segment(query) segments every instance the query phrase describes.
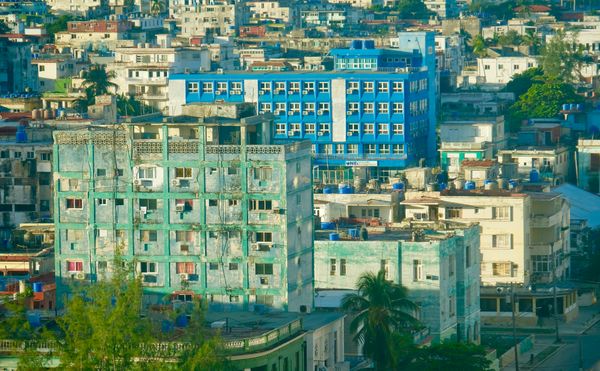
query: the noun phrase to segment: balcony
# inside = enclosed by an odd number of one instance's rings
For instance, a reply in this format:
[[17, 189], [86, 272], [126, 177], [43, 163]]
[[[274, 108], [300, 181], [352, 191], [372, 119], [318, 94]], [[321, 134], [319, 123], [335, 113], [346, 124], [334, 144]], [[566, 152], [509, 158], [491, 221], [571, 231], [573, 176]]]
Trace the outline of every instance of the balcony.
[[483, 150], [488, 148], [489, 142], [441, 142], [441, 150]]
[[350, 154], [330, 154], [318, 153], [313, 155], [315, 159], [324, 160], [345, 160], [349, 161], [364, 160], [405, 160], [408, 158], [407, 154]]
[[552, 215], [542, 214], [533, 214], [531, 217], [531, 227], [536, 228], [548, 228], [553, 226], [560, 225], [562, 221], [562, 216], [560, 211], [558, 211]]

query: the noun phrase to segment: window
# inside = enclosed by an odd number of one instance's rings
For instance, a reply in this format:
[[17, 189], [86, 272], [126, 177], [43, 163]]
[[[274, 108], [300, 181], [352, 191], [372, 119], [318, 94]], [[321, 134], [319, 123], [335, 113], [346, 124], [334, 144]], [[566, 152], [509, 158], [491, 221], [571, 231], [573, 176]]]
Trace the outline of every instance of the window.
[[98, 206], [102, 206], [107, 205], [107, 199], [101, 198], [99, 199], [97, 199], [97, 204]]
[[388, 114], [389, 112], [389, 103], [385, 103], [385, 102], [383, 103], [378, 103], [378, 114]]
[[495, 248], [512, 248], [511, 244], [512, 236], [511, 234], [500, 234], [496, 235], [492, 235], [492, 247]]
[[256, 304], [271, 306], [273, 306], [274, 302], [274, 298], [273, 295], [256, 295]]
[[256, 232], [256, 241], [259, 242], [272, 242], [273, 240], [272, 232]]
[[156, 242], [158, 238], [158, 232], [155, 230], [140, 230], [140, 240], [143, 242]]
[[305, 134], [315, 134], [315, 124], [313, 123], [306, 123], [304, 126]]
[[199, 86], [198, 82], [189, 82], [188, 85], [188, 93], [198, 93], [199, 89]]
[[152, 210], [156, 210], [157, 208], [157, 199], [139, 199], [139, 205], [140, 209], [144, 207], [147, 211]]
[[355, 102], [349, 102], [348, 105], [348, 113], [350, 114], [354, 114], [358, 113], [359, 109], [359, 103]]
[[363, 103], [363, 114], [373, 114], [374, 112], [374, 103], [366, 102], [368, 103]]
[[273, 168], [271, 167], [257, 167], [259, 168], [254, 168], [254, 179], [257, 180], [272, 180], [272, 176]]
[[274, 92], [277, 93], [285, 91], [285, 82], [275, 82], [275, 85]]
[[272, 210], [272, 201], [270, 200], [250, 200], [250, 210]]
[[344, 145], [342, 144], [335, 144], [334, 147], [335, 154], [343, 154], [344, 152]]
[[319, 125], [319, 131], [321, 134], [322, 135], [329, 135], [330, 131], [330, 124], [326, 123], [322, 123], [320, 124]]
[[15, 151], [14, 154], [14, 158], [20, 158], [22, 157], [22, 153], [19, 151]]
[[419, 281], [423, 280], [423, 272], [422, 261], [420, 260], [413, 260], [413, 281]]
[[314, 82], [304, 82], [304, 89], [308, 95], [310, 92], [310, 94], [314, 93], [315, 86]]
[[300, 89], [300, 83], [298, 82], [289, 82], [289, 91], [292, 93], [298, 93]]
[[359, 130], [359, 124], [357, 123], [349, 123], [348, 126], [348, 132], [352, 135], [358, 134]]
[[363, 125], [363, 134], [374, 134], [374, 124], [370, 123], [367, 123]]
[[404, 154], [404, 144], [395, 144], [392, 146], [393, 154]]
[[97, 264], [97, 269], [99, 272], [103, 272], [107, 270], [108, 266], [108, 265], [107, 261], [98, 261]]
[[320, 94], [321, 93], [328, 93], [329, 91], [329, 82], [319, 82], [318, 84]]
[[175, 177], [178, 178], [191, 178], [192, 176], [192, 168], [185, 168], [177, 167], [179, 168], [175, 168]]
[[117, 168], [116, 171], [116, 176], [123, 176], [124, 174], [124, 170], [122, 169]]
[[494, 207], [493, 211], [494, 219], [505, 220], [510, 220], [511, 218], [511, 207], [509, 206], [504, 206], [502, 207]]
[[241, 94], [242, 87], [242, 83], [240, 82], [231, 82], [231, 94], [233, 95], [237, 95]]
[[8, 150], [3, 150], [1, 151], [0, 152], [0, 158], [9, 158], [10, 155], [10, 151]]
[[550, 260], [548, 255], [533, 255], [531, 256], [532, 262], [532, 266], [533, 272], [549, 272], [550, 270], [551, 265], [550, 264]]
[[232, 271], [237, 271], [238, 269], [238, 263], [234, 262], [230, 262], [229, 265], [229, 270]]
[[389, 154], [390, 152], [390, 145], [388, 144], [380, 144], [379, 147], [379, 154]]
[[363, 153], [368, 154], [376, 154], [376, 144], [367, 144], [363, 145]]
[[30, 151], [29, 150], [26, 154], [27, 159], [34, 159], [35, 157], [35, 153]]
[[157, 273], [157, 267], [156, 263], [152, 262], [140, 262], [139, 265], [140, 272], [143, 274], [147, 273], [151, 274], [153, 273]]
[[83, 199], [69, 198], [67, 199], [66, 200], [66, 208], [69, 209], [82, 209], [83, 207]]
[[358, 144], [348, 144], [347, 147], [347, 153], [350, 154], [358, 154]]
[[484, 65], [484, 70], [490, 70], [491, 66], [490, 68], [490, 65], [486, 65], [488, 64]]
[[396, 135], [403, 135], [404, 133], [404, 128], [403, 124], [393, 124], [393, 134]]
[[363, 92], [366, 93], [372, 93], [374, 90], [374, 83], [372, 82], [363, 82]]
[[389, 90], [389, 83], [387, 82], [378, 82], [378, 92], [381, 93], [387, 93]]
[[403, 103], [393, 103], [393, 113], [395, 114], [399, 114], [403, 113]]
[[300, 111], [300, 103], [289, 103], [289, 111], [293, 113], [294, 114], [298, 114]]
[[337, 268], [337, 263], [336, 259], [330, 259], [330, 276], [335, 276]]
[[211, 82], [203, 82], [202, 85], [202, 89], [203, 93], [212, 93], [213, 91], [213, 83]]
[[79, 241], [83, 239], [84, 237], [84, 230], [80, 230], [68, 229], [70, 230], [65, 230], [65, 239], [68, 241]]
[[466, 268], [470, 268], [472, 262], [471, 261], [471, 248], [468, 244], [466, 247], [465, 245], [465, 254]]
[[116, 198], [118, 199], [115, 199], [115, 206], [124, 206], [124, 199], [120, 198]]
[[398, 93], [403, 91], [403, 82], [399, 81], [395, 81], [394, 83], [393, 81], [392, 88], [393, 92]]
[[495, 276], [511, 276], [512, 274], [511, 270], [512, 266], [512, 263], [508, 262], [504, 262], [502, 263], [492, 263], [492, 268], [494, 277]]
[[255, 274], [258, 275], [272, 275], [273, 273], [273, 264], [271, 263], [256, 263], [255, 266]]
[[454, 276], [455, 270], [455, 263], [456, 265], [455, 255], [449, 255], [448, 260], [448, 269], [449, 275], [450, 277]]
[[217, 82], [217, 91], [220, 91], [218, 92], [222, 93], [227, 91], [227, 82]]
[[271, 112], [272, 108], [272, 107], [271, 103], [260, 103], [260, 113], [266, 113]]
[[458, 207], [447, 207], [446, 210], [447, 219], [460, 218], [462, 217], [462, 208]]
[[318, 114], [320, 115], [329, 114], [330, 107], [329, 103], [319, 103], [318, 106]]
[[219, 268], [219, 264], [217, 263], [212, 262], [210, 263], [209, 264], [209, 270], [218, 270]]
[[305, 114], [314, 114], [315, 110], [315, 103], [304, 103], [304, 108]]
[[138, 169], [138, 178], [141, 179], [154, 179], [156, 175], [156, 168], [154, 167], [142, 167]]
[[195, 274], [195, 264], [192, 262], [177, 262], [176, 265], [176, 274]]
[[66, 262], [67, 266], [67, 271], [70, 272], [83, 272], [83, 262], [81, 261], [68, 261]]
[[51, 159], [51, 154], [49, 153], [41, 153], [40, 156], [41, 161], [50, 161]]
[[175, 236], [176, 242], [193, 242], [194, 240], [194, 232], [192, 231], [175, 231]]
[[340, 276], [346, 276], [346, 259], [340, 259]]
[[271, 83], [269, 82], [261, 82], [260, 85], [260, 91], [265, 92], [270, 92], [271, 90]]
[[378, 134], [381, 135], [388, 135], [389, 133], [389, 125], [385, 123], [382, 123], [378, 124]]

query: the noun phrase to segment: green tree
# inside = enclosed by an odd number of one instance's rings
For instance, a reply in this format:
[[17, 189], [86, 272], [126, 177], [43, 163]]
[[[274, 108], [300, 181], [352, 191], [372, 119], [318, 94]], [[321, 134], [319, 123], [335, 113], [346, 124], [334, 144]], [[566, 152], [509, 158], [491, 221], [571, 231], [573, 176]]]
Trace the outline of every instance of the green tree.
[[81, 86], [94, 97], [100, 95], [110, 94], [112, 88], [116, 90], [117, 85], [110, 81], [115, 78], [115, 72], [113, 71], [108, 72], [105, 65], [95, 64], [90, 66], [89, 70], [85, 71], [83, 75], [84, 80]]
[[6, 300], [3, 304], [3, 309], [0, 313], [0, 339], [24, 340], [28, 340], [32, 338], [34, 329], [31, 326], [27, 318], [27, 310], [25, 305], [28, 297], [33, 295], [28, 291], [22, 294], [17, 294], [13, 300]]
[[583, 102], [583, 98], [576, 93], [572, 85], [566, 83], [555, 81], [548, 81], [543, 84], [533, 84], [510, 108], [510, 127], [512, 131], [518, 131], [523, 120], [530, 118], [548, 118], [555, 117], [559, 112], [562, 104], [569, 103], [579, 103]]
[[75, 17], [69, 14], [65, 14], [57, 17], [54, 21], [46, 25], [46, 30], [48, 34], [53, 38], [57, 32], [66, 31], [68, 28], [68, 22], [72, 21], [76, 19]]
[[431, 13], [422, 0], [401, 0], [397, 2], [396, 8], [399, 13], [399, 18], [410, 19], [421, 19], [428, 18]]
[[6, 34], [10, 32], [10, 27], [2, 20], [0, 20], [0, 34]]
[[516, 30], [510, 30], [503, 34], [499, 36], [498, 37], [498, 45], [505, 46], [510, 46], [519, 45], [523, 42], [521, 37]]
[[152, 0], [151, 7], [151, 13], [155, 15], [157, 15], [165, 11], [166, 7], [164, 0]]
[[123, 94], [117, 96], [117, 106], [118, 114], [122, 116], [136, 116], [144, 114], [153, 112], [154, 108], [143, 103], [136, 99], [135, 96], [131, 95], [128, 96]]
[[480, 345], [450, 341], [446, 341], [438, 344], [434, 344], [430, 346], [416, 350], [416, 356], [409, 365], [408, 369], [412, 371], [439, 371], [450, 370], [473, 371], [486, 371], [490, 369], [491, 361], [487, 359], [485, 349]]
[[368, 272], [361, 275], [357, 284], [357, 293], [346, 295], [342, 302], [342, 309], [355, 315], [350, 326], [350, 330], [354, 336], [354, 340], [363, 345], [363, 353], [374, 362], [376, 370], [388, 370], [393, 368], [395, 341], [395, 334], [406, 333], [420, 325], [414, 316], [418, 307], [407, 298], [407, 291], [405, 287], [386, 280], [385, 271], [381, 270], [376, 274]]
[[126, 370], [133, 366], [135, 357], [140, 348], [141, 344], [149, 340], [149, 324], [141, 318], [142, 285], [140, 277], [133, 277], [133, 264], [125, 263], [117, 254], [111, 267], [111, 276], [91, 285], [76, 288], [70, 299], [66, 302], [64, 315], [56, 320], [64, 334], [59, 352], [61, 366], [68, 370], [98, 369], [107, 370]]
[[473, 38], [472, 42], [472, 46], [473, 54], [480, 58], [485, 57], [487, 54], [487, 45], [484, 39], [481, 35], [478, 35]]
[[539, 67], [534, 67], [536, 68], [531, 68], [521, 73], [514, 75], [511, 80], [505, 87], [504, 90], [515, 94], [515, 100], [518, 100], [520, 96], [527, 92], [532, 85], [544, 83], [543, 74], [543, 70]]
[[560, 30], [541, 48], [541, 53], [539, 57], [539, 62], [545, 73], [549, 78], [559, 80], [563, 82], [572, 82], [577, 79], [581, 79], [581, 69], [586, 59], [583, 54], [583, 50], [576, 40], [576, 35], [573, 33], [567, 35], [566, 31]]

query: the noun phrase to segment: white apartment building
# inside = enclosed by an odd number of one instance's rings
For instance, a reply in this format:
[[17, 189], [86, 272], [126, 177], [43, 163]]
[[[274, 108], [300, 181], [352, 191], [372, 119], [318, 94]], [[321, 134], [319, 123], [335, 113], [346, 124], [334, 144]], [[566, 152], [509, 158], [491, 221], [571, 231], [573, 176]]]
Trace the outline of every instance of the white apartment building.
[[431, 11], [435, 13], [441, 18], [448, 18], [452, 17], [457, 14], [458, 8], [455, 0], [423, 0], [425, 6]]
[[294, 6], [285, 6], [279, 1], [262, 1], [251, 1], [247, 2], [252, 20], [277, 20], [287, 24], [295, 18]]
[[485, 83], [490, 84], [506, 84], [511, 81], [512, 77], [516, 74], [521, 73], [530, 68], [538, 67], [538, 62], [535, 57], [525, 56], [506, 56], [508, 57], [486, 58], [477, 58], [477, 75], [482, 78]]
[[206, 5], [204, 4], [198, 5], [194, 11], [185, 11], [180, 13], [180, 19], [181, 29], [180, 36], [184, 37], [203, 36], [235, 36], [237, 32], [237, 27], [245, 23], [247, 13], [245, 4], [236, 2], [232, 4], [228, 3], [219, 3]]
[[552, 271], [554, 266], [557, 279], [563, 279], [568, 276], [569, 264], [568, 254], [570, 237], [568, 231], [570, 212], [568, 202], [560, 195], [553, 193], [523, 193], [500, 190], [451, 190], [442, 192], [418, 192], [410, 191], [406, 193], [406, 200], [402, 202], [406, 207], [406, 217], [418, 220], [458, 220], [468, 222], [478, 222], [481, 227], [480, 245], [482, 258], [481, 263], [481, 281], [483, 286], [516, 283], [527, 285], [534, 283], [548, 283], [552, 278]]
[[37, 59], [32, 61], [32, 64], [36, 65], [38, 70], [38, 90], [41, 92], [51, 91], [55, 90], [57, 80], [60, 79], [78, 75], [84, 65], [77, 63], [74, 59], [66, 58], [55, 58], [53, 59]]
[[385, 1], [383, 0], [330, 0], [329, 3], [338, 4], [348, 4], [354, 7], [361, 8], [371, 8], [371, 7], [379, 5], [384, 6]]
[[113, 81], [118, 87], [118, 92], [134, 96], [140, 101], [161, 111], [168, 106], [168, 78], [171, 73], [193, 73], [210, 70], [211, 66], [210, 52], [205, 48], [187, 48], [159, 47], [142, 44], [135, 48], [116, 48], [115, 53], [115, 61], [107, 68], [116, 72], [116, 77]]
[[507, 149], [503, 150], [498, 153], [498, 159], [500, 163], [507, 162], [512, 162], [518, 164], [517, 168], [519, 175], [523, 178], [528, 178], [531, 170], [536, 169], [540, 175], [540, 180], [549, 182], [553, 185], [558, 185], [566, 182], [569, 174], [569, 168], [571, 161], [571, 151], [566, 147], [560, 145], [555, 147], [521, 147], [513, 149]]
[[51, 7], [52, 12], [62, 12], [74, 14], [83, 16], [87, 16], [94, 12], [99, 10], [102, 6], [103, 0], [45, 0], [46, 4]]
[[504, 35], [510, 31], [514, 31], [518, 34], [522, 36], [531, 33], [536, 34], [538, 30], [537, 26], [531, 25], [529, 19], [512, 19], [507, 21], [507, 25], [494, 25], [482, 28], [482, 37], [485, 39], [493, 38], [498, 35]]
[[441, 78], [447, 75], [448, 77], [448, 84], [452, 87], [456, 86], [456, 81], [457, 77], [461, 72], [465, 63], [463, 39], [460, 35], [449, 35], [451, 36], [435, 35], [435, 48], [438, 72], [439, 70], [441, 73]]

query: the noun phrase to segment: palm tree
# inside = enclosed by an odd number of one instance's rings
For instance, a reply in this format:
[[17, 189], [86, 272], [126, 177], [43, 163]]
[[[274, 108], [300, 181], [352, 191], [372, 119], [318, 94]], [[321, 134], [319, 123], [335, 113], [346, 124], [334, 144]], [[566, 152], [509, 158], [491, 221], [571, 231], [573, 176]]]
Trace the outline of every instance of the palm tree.
[[349, 294], [342, 299], [342, 310], [355, 314], [355, 318], [351, 322], [350, 328], [356, 342], [363, 344], [363, 353], [374, 362], [376, 371], [394, 369], [393, 358], [396, 335], [406, 333], [418, 326], [419, 322], [414, 316], [417, 310], [417, 306], [407, 298], [407, 289], [401, 285], [386, 280], [385, 271], [381, 270], [376, 274], [368, 272], [362, 274], [357, 283], [357, 293]]
[[90, 66], [89, 70], [84, 72], [83, 76], [84, 80], [81, 86], [86, 89], [86, 93], [90, 94], [94, 97], [100, 95], [110, 94], [110, 89], [112, 88], [117, 89], [117, 85], [110, 80], [116, 77], [114, 71], [107, 72], [105, 65], [95, 64]]
[[152, 0], [151, 6], [151, 10], [152, 14], [157, 15], [161, 13], [165, 10], [165, 4], [163, 0]]

